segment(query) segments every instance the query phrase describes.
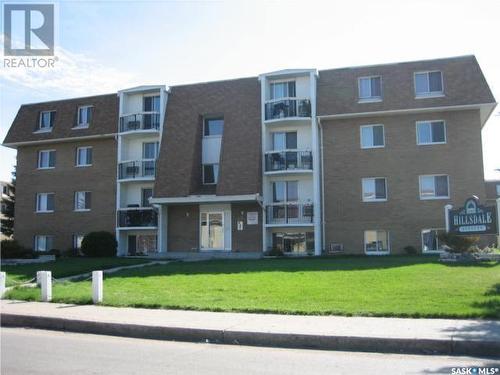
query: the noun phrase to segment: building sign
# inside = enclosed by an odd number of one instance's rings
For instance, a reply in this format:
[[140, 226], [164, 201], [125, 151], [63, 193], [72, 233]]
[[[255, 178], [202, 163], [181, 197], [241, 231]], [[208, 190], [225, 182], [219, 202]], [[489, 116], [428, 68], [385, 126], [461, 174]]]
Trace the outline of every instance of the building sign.
[[247, 212], [247, 225], [257, 225], [258, 223], [258, 212]]
[[464, 207], [450, 210], [449, 213], [449, 232], [461, 235], [488, 234], [497, 234], [497, 219], [496, 208], [479, 205], [479, 200], [476, 198], [470, 198], [465, 201]]

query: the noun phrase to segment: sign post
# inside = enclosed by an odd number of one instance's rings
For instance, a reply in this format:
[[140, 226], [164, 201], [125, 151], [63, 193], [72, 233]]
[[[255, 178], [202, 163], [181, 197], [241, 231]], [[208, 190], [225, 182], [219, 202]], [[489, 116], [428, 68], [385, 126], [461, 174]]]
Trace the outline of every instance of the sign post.
[[450, 230], [450, 225], [449, 212], [453, 207], [454, 206], [450, 204], [446, 204], [444, 208], [445, 212], [445, 216], [446, 232], [449, 232]]

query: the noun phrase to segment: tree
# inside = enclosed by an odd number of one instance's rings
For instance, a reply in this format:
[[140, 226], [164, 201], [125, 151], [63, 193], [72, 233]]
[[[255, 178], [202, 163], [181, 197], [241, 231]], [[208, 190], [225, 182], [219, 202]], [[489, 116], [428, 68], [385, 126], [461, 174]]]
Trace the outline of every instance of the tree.
[[14, 166], [14, 170], [11, 174], [12, 176], [11, 183], [12, 185], [9, 194], [10, 198], [2, 199], [2, 209], [1, 230], [2, 234], [8, 237], [12, 236], [14, 232], [14, 226], [15, 204], [15, 194], [16, 174], [16, 170]]

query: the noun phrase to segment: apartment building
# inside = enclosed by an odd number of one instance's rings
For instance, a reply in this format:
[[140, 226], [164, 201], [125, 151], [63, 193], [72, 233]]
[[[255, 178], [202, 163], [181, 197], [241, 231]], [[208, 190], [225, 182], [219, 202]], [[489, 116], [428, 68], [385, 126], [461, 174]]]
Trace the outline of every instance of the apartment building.
[[[4, 220], [8, 219], [5, 214], [8, 208], [8, 204], [13, 202], [14, 190], [12, 183], [3, 181], [0, 181], [1, 196], [0, 197], [0, 219]], [[11, 237], [5, 233], [3, 224], [0, 229], [0, 240], [7, 239]]]
[[42, 103], [22, 106], [3, 144], [18, 149], [17, 197], [23, 202], [16, 210], [15, 237], [23, 244], [41, 251], [53, 248], [78, 247], [83, 234], [97, 229], [116, 232], [120, 255], [146, 254], [173, 257], [199, 253], [225, 256], [256, 257], [273, 248], [290, 255], [316, 254], [341, 251], [351, 254], [381, 255], [402, 253], [405, 246], [413, 246], [425, 253], [440, 251], [437, 235], [445, 226], [444, 205], [461, 205], [471, 194], [486, 199], [480, 130], [497, 104], [474, 56], [451, 58], [318, 71], [314, 69], [289, 69], [247, 78], [176, 86], [143, 86], [108, 95]]

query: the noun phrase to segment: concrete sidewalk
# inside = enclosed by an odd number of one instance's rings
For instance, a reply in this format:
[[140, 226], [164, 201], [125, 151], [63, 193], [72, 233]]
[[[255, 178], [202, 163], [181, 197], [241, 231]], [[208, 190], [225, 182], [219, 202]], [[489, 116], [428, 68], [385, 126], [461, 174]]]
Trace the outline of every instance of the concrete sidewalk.
[[2, 300], [1, 305], [1, 326], [16, 326], [141, 338], [248, 345], [293, 348], [307, 348], [331, 350], [346, 350], [375, 352], [445, 354], [500, 357], [500, 321], [469, 320], [381, 318], [279, 315], [273, 314], [223, 313], [174, 310], [161, 310], [130, 308], [118, 308], [87, 305], [81, 306], [61, 304]]

